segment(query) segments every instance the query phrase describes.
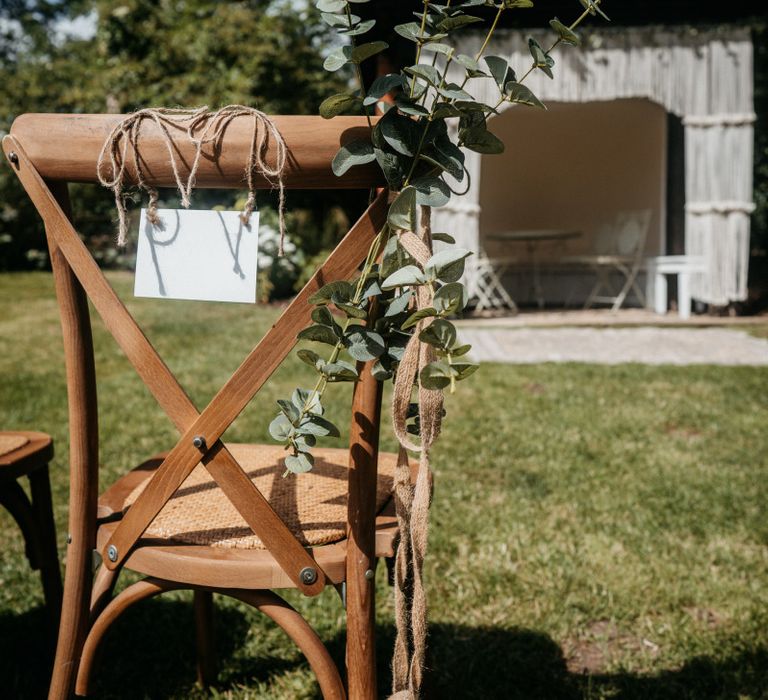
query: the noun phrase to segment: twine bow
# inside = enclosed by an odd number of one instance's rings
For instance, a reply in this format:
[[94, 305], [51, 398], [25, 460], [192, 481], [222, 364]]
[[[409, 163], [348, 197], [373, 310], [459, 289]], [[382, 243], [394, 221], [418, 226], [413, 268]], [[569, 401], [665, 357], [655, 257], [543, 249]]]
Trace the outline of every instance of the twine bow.
[[[211, 113], [207, 106], [193, 109], [145, 108], [128, 115], [113, 128], [102, 147], [98, 160], [97, 173], [100, 183], [113, 191], [118, 213], [118, 246], [125, 246], [128, 229], [128, 217], [124, 193], [128, 162], [132, 162], [138, 188], [147, 191], [149, 198], [147, 213], [148, 220], [155, 225], [160, 223], [157, 210], [159, 196], [156, 188], [148, 184], [144, 161], [141, 156], [139, 146], [141, 127], [144, 121], [150, 121], [157, 125], [167, 151], [175, 182], [184, 208], [189, 207], [200, 163], [205, 147], [210, 145], [215, 153], [220, 146], [227, 127], [236, 117], [249, 116], [253, 117], [253, 133], [245, 174], [248, 195], [241, 217], [244, 224], [248, 224], [255, 205], [255, 173], [260, 173], [280, 191], [278, 208], [280, 236], [279, 255], [284, 254], [285, 222], [285, 191], [283, 175], [287, 159], [287, 145], [273, 121], [258, 109], [241, 105], [229, 105]], [[182, 175], [179, 164], [180, 155], [170, 129], [182, 130], [195, 148], [195, 155], [185, 181]], [[275, 166], [271, 166], [265, 161], [270, 139], [274, 139], [276, 148]]]
[[[419, 340], [419, 334], [430, 322], [429, 318], [417, 322], [413, 335], [406, 346], [395, 377], [392, 405], [394, 431], [400, 444], [395, 476], [395, 503], [400, 536], [395, 567], [395, 607], [396, 637], [393, 659], [393, 689], [389, 700], [414, 700], [419, 697], [423, 676], [426, 649], [427, 619], [426, 597], [422, 574], [428, 539], [429, 511], [431, 496], [430, 448], [440, 433], [443, 399], [442, 391], [425, 389], [417, 381], [421, 369], [436, 359], [435, 348]], [[399, 234], [399, 243], [423, 268], [431, 256], [430, 207], [422, 207], [418, 234], [406, 231]], [[406, 428], [406, 420], [414, 383], [418, 385], [420, 444], [413, 441]], [[421, 285], [416, 292], [416, 310], [432, 306], [433, 293], [428, 285]], [[419, 467], [416, 482], [412, 487], [407, 450], [420, 452]]]

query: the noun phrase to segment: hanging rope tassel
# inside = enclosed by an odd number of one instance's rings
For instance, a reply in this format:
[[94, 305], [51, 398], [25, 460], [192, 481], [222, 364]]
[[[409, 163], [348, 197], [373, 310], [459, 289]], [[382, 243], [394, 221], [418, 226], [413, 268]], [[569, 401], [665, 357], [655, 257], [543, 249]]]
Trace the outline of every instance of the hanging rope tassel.
[[[253, 117], [253, 134], [244, 176], [249, 193], [240, 218], [247, 226], [255, 206], [255, 174], [260, 173], [279, 191], [278, 215], [280, 236], [279, 255], [284, 255], [285, 223], [285, 190], [283, 174], [287, 160], [287, 146], [275, 124], [266, 114], [255, 108], [239, 105], [229, 105], [211, 113], [207, 106], [191, 109], [146, 108], [128, 115], [115, 126], [105, 141], [98, 158], [97, 172], [100, 183], [113, 191], [118, 215], [118, 246], [125, 246], [128, 230], [128, 218], [124, 192], [127, 176], [126, 167], [130, 158], [134, 168], [137, 187], [147, 192], [149, 197], [147, 216], [150, 222], [156, 225], [160, 223], [157, 211], [159, 195], [156, 188], [148, 184], [140, 152], [141, 126], [146, 119], [157, 125], [166, 148], [177, 188], [184, 208], [189, 207], [200, 163], [205, 147], [211, 145], [214, 153], [220, 146], [227, 127], [236, 117], [249, 116]], [[178, 151], [170, 129], [184, 132], [195, 147], [195, 156], [186, 181], [181, 174]], [[264, 160], [269, 149], [270, 139], [274, 140], [276, 152], [274, 168]]]
[[[423, 388], [417, 380], [421, 369], [436, 359], [435, 348], [419, 340], [419, 333], [431, 323], [431, 319], [423, 319], [417, 324], [400, 361], [394, 383], [392, 410], [394, 430], [400, 444], [398, 462], [395, 473], [395, 502], [400, 536], [395, 567], [395, 610], [396, 638], [392, 664], [393, 676], [392, 700], [416, 700], [420, 693], [426, 654], [427, 616], [426, 595], [423, 580], [423, 564], [427, 548], [432, 476], [430, 466], [430, 448], [440, 434], [443, 398], [442, 392]], [[430, 207], [421, 207], [419, 234], [404, 232], [399, 235], [399, 242], [423, 269], [432, 254]], [[406, 421], [414, 383], [418, 385], [420, 444], [415, 443], [407, 432]], [[416, 290], [416, 310], [432, 306], [433, 293], [426, 284]], [[415, 486], [412, 486], [407, 450], [420, 452], [419, 468]]]

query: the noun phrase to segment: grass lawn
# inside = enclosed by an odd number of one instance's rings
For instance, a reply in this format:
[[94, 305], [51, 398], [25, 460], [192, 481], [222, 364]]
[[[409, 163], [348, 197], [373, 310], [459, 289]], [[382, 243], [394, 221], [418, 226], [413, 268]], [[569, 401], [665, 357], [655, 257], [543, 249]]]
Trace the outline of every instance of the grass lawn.
[[[547, 365], [524, 366], [486, 365], [449, 400], [445, 432], [435, 452], [436, 486], [426, 578], [431, 602], [430, 689], [434, 698], [768, 698], [768, 492], [768, 368]], [[55, 437], [57, 451], [52, 476], [60, 552], [65, 552], [67, 501], [66, 402], [61, 342], [51, 278], [43, 274], [0, 275], [0, 426], [45, 430]], [[128, 276], [112, 275], [111, 280], [198, 404], [206, 403], [276, 316], [276, 310], [233, 305], [132, 300]], [[178, 592], [131, 609], [107, 639], [95, 681], [96, 698], [195, 698], [208, 696], [195, 687], [191, 595]], [[318, 692], [308, 666], [278, 629], [246, 607], [219, 597], [218, 642], [221, 659], [220, 683], [213, 698], [313, 698]], [[0, 512], [0, 677], [3, 697], [34, 698], [44, 695], [50, 658], [44, 642], [45, 619], [38, 577], [28, 569], [20, 537], [9, 515]], [[95, 326], [101, 411], [101, 489], [143, 456], [174, 444], [175, 432], [98, 322]], [[310, 381], [310, 371], [293, 357], [283, 366], [227, 435], [230, 440], [263, 441], [278, 397]], [[305, 613], [338, 659], [343, 659], [344, 615], [332, 589], [311, 601], [289, 592], [286, 597]], [[393, 629], [391, 592], [379, 567], [377, 607], [380, 695], [386, 696]], [[337, 419], [348, 407], [348, 386], [334, 388]], [[391, 429], [383, 430], [384, 449], [394, 447]]]

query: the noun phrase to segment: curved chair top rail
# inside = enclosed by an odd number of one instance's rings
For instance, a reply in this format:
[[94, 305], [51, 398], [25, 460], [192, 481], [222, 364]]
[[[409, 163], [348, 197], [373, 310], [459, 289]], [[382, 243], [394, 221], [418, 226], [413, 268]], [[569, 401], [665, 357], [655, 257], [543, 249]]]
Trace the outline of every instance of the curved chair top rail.
[[[126, 115], [112, 114], [30, 114], [20, 115], [13, 123], [10, 133], [21, 145], [42, 177], [49, 180], [98, 183], [96, 170], [99, 154], [106, 139], [114, 127]], [[331, 171], [331, 162], [340, 146], [352, 140], [368, 138], [368, 129], [364, 117], [337, 117], [329, 121], [317, 116], [281, 116], [271, 117], [286, 142], [289, 154], [284, 177], [286, 187], [296, 189], [351, 189], [381, 186], [385, 184], [379, 168], [374, 164], [352, 168], [340, 178]], [[245, 188], [244, 173], [253, 135], [253, 121], [248, 116], [235, 119], [228, 127], [216, 158], [211, 157], [209, 148], [201, 160], [196, 181], [197, 188]], [[147, 183], [159, 187], [176, 187], [165, 143], [157, 126], [146, 119], [141, 126], [140, 153]], [[183, 170], [182, 175], [186, 175], [194, 157], [194, 148], [182, 130], [178, 129], [179, 139], [174, 141]], [[254, 181], [257, 188], [268, 189], [274, 185], [262, 176], [257, 176]], [[275, 155], [274, 140], [270, 140], [266, 161], [273, 164]], [[130, 157], [127, 172], [132, 180], [136, 174]]]

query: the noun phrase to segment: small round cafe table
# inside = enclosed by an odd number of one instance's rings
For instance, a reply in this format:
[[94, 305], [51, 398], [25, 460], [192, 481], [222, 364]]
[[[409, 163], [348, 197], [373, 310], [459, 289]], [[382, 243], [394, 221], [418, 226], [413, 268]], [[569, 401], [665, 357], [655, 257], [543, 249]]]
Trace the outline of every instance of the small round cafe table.
[[543, 288], [541, 282], [541, 271], [537, 248], [540, 243], [550, 241], [562, 241], [580, 237], [583, 232], [572, 229], [522, 229], [497, 232], [486, 235], [489, 240], [508, 243], [525, 243], [532, 272], [532, 284], [534, 296], [540, 309], [545, 307]]

